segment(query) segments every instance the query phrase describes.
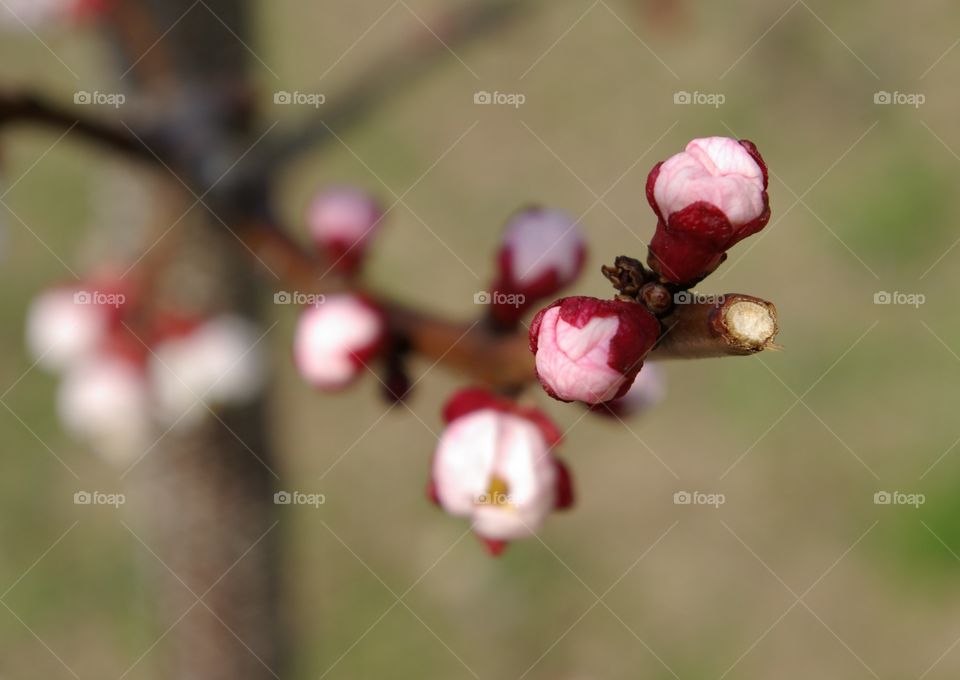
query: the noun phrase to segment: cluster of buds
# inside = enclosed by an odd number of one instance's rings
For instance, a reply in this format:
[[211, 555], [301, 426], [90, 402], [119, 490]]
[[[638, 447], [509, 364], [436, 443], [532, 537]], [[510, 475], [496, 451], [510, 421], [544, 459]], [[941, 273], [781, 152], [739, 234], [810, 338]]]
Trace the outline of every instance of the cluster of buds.
[[534, 535], [552, 511], [569, 508], [574, 501], [570, 473], [553, 451], [561, 438], [560, 430], [538, 409], [522, 407], [510, 400], [477, 388], [468, 388], [456, 393], [444, 407], [445, 428], [433, 457], [429, 495], [436, 504], [452, 515], [469, 519], [474, 532], [483, 542], [492, 555], [499, 555], [509, 542]]
[[265, 378], [263, 359], [256, 347], [259, 334], [248, 321], [228, 315], [206, 319], [160, 315], [147, 327], [134, 331], [137, 292], [118, 278], [100, 277], [81, 284], [60, 286], [41, 293], [29, 307], [26, 326], [26, 343], [38, 366], [63, 376], [58, 391], [58, 412], [64, 428], [107, 459], [120, 464], [142, 454], [149, 448], [156, 426], [185, 428], [197, 424], [206, 409], [246, 403], [259, 393]]
[[716, 137], [692, 140], [684, 151], [656, 165], [647, 179], [646, 194], [659, 222], [649, 247], [648, 270], [638, 261], [621, 255], [613, 266], [602, 269], [619, 293], [614, 300], [579, 297], [563, 298], [538, 312], [530, 328], [530, 348], [535, 357], [537, 375], [546, 393], [560, 401], [579, 401], [617, 415], [613, 403], [628, 393], [646, 357], [661, 336], [661, 319], [673, 311], [676, 298], [717, 268], [732, 245], [763, 228], [770, 218], [766, 166], [755, 146], [749, 141]]

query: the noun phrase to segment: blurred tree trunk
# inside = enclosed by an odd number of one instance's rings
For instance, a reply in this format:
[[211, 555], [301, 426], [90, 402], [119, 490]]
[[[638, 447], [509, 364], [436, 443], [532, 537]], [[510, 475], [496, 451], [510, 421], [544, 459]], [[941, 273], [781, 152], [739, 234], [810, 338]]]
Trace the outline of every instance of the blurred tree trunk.
[[[168, 432], [131, 474], [131, 499], [141, 511], [135, 530], [172, 573], [155, 560], [155, 594], [163, 639], [152, 654], [160, 656], [161, 676], [181, 680], [256, 680], [280, 676], [282, 631], [278, 603], [278, 532], [273, 529], [274, 464], [267, 436], [264, 402], [244, 408], [206, 413], [200, 426]], [[153, 253], [138, 266], [153, 267], [150, 307], [205, 313], [235, 312], [257, 321], [255, 282], [248, 256], [223, 224], [266, 202], [266, 180], [242, 165], [231, 168], [263, 131], [251, 131], [250, 82], [250, 35], [247, 3], [237, 0], [122, 0], [114, 34], [123, 69], [133, 68], [124, 82], [136, 82], [136, 97], [151, 103], [148, 124], [190, 176], [181, 178], [200, 194], [217, 185], [198, 207], [155, 247], [162, 257]], [[184, 191], [185, 204], [171, 209], [169, 221], [158, 225], [161, 234], [195, 200]], [[176, 179], [169, 176], [171, 186], [182, 188]]]

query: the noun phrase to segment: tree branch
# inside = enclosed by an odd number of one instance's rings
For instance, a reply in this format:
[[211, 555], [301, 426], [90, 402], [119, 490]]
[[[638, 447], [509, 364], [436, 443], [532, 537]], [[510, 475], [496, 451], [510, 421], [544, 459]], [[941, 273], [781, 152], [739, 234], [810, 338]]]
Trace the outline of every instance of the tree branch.
[[[272, 225], [261, 222], [250, 222], [240, 226], [236, 233], [258, 257], [287, 284], [302, 292], [329, 294], [335, 292], [350, 291], [367, 295], [384, 310], [391, 333], [407, 341], [412, 350], [427, 359], [438, 362], [491, 387], [515, 388], [535, 380], [533, 356], [528, 348], [526, 329], [508, 333], [496, 330], [482, 320], [469, 323], [445, 320], [398, 303], [377, 292], [348, 283], [332, 274], [325, 275], [328, 267]], [[664, 321], [665, 331], [651, 355], [651, 359], [681, 359], [747, 355], [769, 348], [778, 330], [776, 310], [772, 303], [749, 295], [728, 294], [711, 301], [700, 301], [678, 306]]]

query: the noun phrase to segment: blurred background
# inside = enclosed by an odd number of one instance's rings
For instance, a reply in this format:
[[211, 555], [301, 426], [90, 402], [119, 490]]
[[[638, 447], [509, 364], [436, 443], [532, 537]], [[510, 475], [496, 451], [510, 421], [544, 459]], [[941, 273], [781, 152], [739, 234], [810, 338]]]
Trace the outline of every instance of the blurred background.
[[[544, 678], [956, 678], [960, 672], [960, 430], [955, 413], [960, 372], [960, 318], [957, 314], [960, 155], [956, 84], [960, 71], [960, 7], [944, 0], [917, 3], [567, 0], [538, 4], [495, 36], [451, 53], [433, 70], [322, 152], [304, 154], [281, 181], [283, 216], [303, 234], [303, 211], [318, 185], [353, 182], [398, 205], [372, 250], [371, 283], [407, 302], [464, 320], [476, 314], [471, 297], [487, 283], [501, 225], [513, 210], [535, 200], [582, 216], [591, 254], [578, 294], [609, 295], [598, 268], [620, 253], [642, 257], [655, 223], [643, 193], [647, 171], [697, 136], [727, 135], [753, 139], [769, 164], [772, 220], [763, 233], [736, 246], [701, 291], [750, 293], [776, 302], [783, 350], [746, 358], [665, 363], [669, 395], [656, 409], [623, 425], [550, 400], [534, 389], [527, 395], [569, 430], [560, 452], [573, 469], [578, 495], [576, 511], [552, 517], [541, 534], [490, 560], [460, 522], [429, 505], [423, 492], [445, 398], [464, 381], [440, 367], [414, 363], [414, 378], [426, 375], [407, 405], [387, 409], [372, 378], [342, 396], [318, 396], [296, 377], [288, 357], [295, 310], [271, 305], [269, 284], [261, 302], [278, 325], [269, 337], [278, 487], [325, 494], [322, 507], [285, 507], [278, 515], [283, 557], [282, 597], [293, 626], [284, 678]], [[167, 635], [158, 618], [154, 579], [175, 579], [134, 535], [138, 519], [125, 508], [74, 506], [78, 489], [136, 492], [138, 470], [126, 477], [62, 433], [54, 411], [55, 379], [31, 367], [22, 342], [25, 308], [33, 295], [122, 245], [135, 255], [156, 204], [156, 175], [67, 135], [20, 127], [4, 133], [0, 259], [0, 428], [0, 678], [161, 678]], [[265, 129], [324, 113], [273, 102], [278, 91], [333, 94], [411, 35], [429, 36], [423, 22], [450, 4], [435, 0], [353, 2], [257, 2], [255, 43], [249, 44]], [[29, 86], [69, 103], [77, 90], [124, 91], [115, 66], [95, 27], [6, 30], [0, 40], [0, 81], [7, 87]], [[723, 493], [721, 507], [676, 505], [675, 492]], [[520, 106], [475, 104], [478, 91], [523, 95]], [[924, 494], [921, 506], [877, 503], [877, 492]], [[123, 120], [124, 108], [102, 114]]]

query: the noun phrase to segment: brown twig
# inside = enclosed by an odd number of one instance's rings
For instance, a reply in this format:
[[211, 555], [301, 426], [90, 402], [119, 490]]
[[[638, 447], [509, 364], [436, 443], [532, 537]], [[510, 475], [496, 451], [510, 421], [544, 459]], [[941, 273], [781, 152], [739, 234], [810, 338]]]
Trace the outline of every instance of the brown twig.
[[[523, 329], [513, 333], [494, 332], [487, 324], [448, 321], [397, 303], [374, 291], [363, 289], [340, 280], [324, 277], [325, 266], [281, 231], [263, 222], [249, 222], [236, 232], [254, 253], [287, 283], [305, 292], [326, 293], [347, 290], [363, 293], [377, 302], [386, 313], [391, 332], [407, 341], [411, 350], [432, 361], [437, 361], [482, 383], [496, 387], [508, 388], [520, 386], [534, 380], [533, 357], [528, 348], [527, 334]], [[695, 300], [688, 304], [678, 305], [664, 321], [664, 333], [652, 354], [652, 359], [701, 358], [752, 354], [771, 346], [778, 329], [776, 311], [772, 303], [744, 294], [729, 294], [712, 300]]]

